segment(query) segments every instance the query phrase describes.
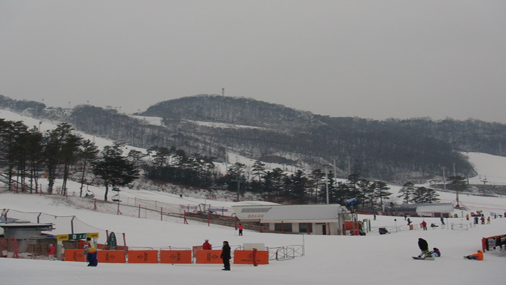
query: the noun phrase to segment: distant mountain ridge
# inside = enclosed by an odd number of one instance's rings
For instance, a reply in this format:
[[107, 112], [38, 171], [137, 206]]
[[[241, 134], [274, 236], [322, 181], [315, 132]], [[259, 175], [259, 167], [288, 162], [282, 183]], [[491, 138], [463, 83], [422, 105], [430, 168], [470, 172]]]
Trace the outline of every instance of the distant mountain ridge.
[[[449, 169], [455, 168], [458, 175], [471, 176], [475, 174], [473, 167], [461, 152], [481, 152], [503, 156], [503, 148], [506, 144], [506, 125], [475, 120], [460, 121], [451, 119], [433, 121], [428, 118], [375, 120], [347, 117], [334, 117], [318, 115], [252, 99], [207, 95], [198, 95], [160, 102], [150, 107], [139, 115], [162, 117], [163, 126], [148, 125], [143, 121], [110, 109], [84, 105], [77, 106], [70, 112], [56, 112], [49, 108], [38, 115], [58, 118], [73, 124], [76, 129], [91, 134], [106, 137], [135, 146], [146, 148], [154, 146], [174, 146], [189, 153], [198, 153], [212, 157], [219, 161], [226, 161], [231, 151], [258, 160], [296, 165], [309, 170], [336, 163], [338, 177], [346, 177], [348, 173], [360, 173], [365, 177], [400, 183], [407, 181], [422, 181], [442, 175], [442, 167]], [[231, 124], [226, 127], [219, 124], [202, 124], [194, 121]], [[0, 104], [6, 101], [10, 106], [17, 105], [11, 100], [0, 100]], [[230, 125], [243, 125], [256, 128], [230, 127]]]
[[171, 119], [182, 119], [213, 122], [217, 122], [242, 125], [273, 128], [280, 128], [287, 127], [301, 129], [305, 129], [322, 125], [320, 121], [316, 119], [312, 113], [308, 112], [300, 111], [280, 105], [268, 103], [252, 99], [228, 97], [216, 95], [198, 95], [160, 102], [150, 107], [139, 115], [146, 116], [153, 116]]

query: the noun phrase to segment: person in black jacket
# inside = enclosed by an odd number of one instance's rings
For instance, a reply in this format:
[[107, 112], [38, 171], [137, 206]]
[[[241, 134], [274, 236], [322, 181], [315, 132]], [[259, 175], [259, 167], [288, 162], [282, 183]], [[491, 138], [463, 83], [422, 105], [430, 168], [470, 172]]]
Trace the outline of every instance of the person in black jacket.
[[228, 243], [228, 241], [224, 241], [223, 243], [222, 252], [220, 257], [222, 258], [224, 266], [224, 269], [221, 270], [230, 271], [230, 265], [231, 253], [231, 249]]
[[430, 251], [428, 249], [428, 245], [427, 241], [422, 238], [419, 238], [418, 243], [418, 245], [421, 251], [422, 251], [420, 255], [418, 257], [420, 258], [431, 257]]

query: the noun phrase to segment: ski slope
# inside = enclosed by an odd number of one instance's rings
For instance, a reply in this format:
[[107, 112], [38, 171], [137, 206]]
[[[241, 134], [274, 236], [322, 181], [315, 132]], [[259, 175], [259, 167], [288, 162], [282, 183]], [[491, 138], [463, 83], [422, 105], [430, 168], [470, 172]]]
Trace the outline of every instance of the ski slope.
[[[372, 232], [365, 236], [326, 236], [267, 234], [245, 230], [244, 236], [238, 236], [233, 228], [204, 224], [191, 221], [187, 224], [175, 222], [146, 219], [80, 209], [57, 202], [50, 197], [37, 195], [0, 193], [0, 208], [15, 209], [19, 211], [40, 212], [61, 216], [74, 215], [86, 223], [102, 229], [126, 233], [127, 244], [134, 248], [189, 247], [200, 244], [208, 238], [215, 248], [225, 239], [233, 246], [245, 243], [263, 243], [270, 247], [305, 244], [305, 256], [285, 261], [271, 261], [269, 265], [255, 267], [246, 265], [232, 265], [232, 272], [223, 272], [220, 265], [114, 264], [100, 263], [97, 268], [88, 268], [85, 263], [41, 260], [11, 259], [0, 259], [1, 284], [102, 284], [110, 282], [114, 284], [155, 284], [163, 282], [173, 284], [306, 284], [315, 282], [319, 284], [334, 284], [343, 282], [348, 284], [474, 284], [481, 282], [488, 284], [502, 284], [506, 275], [503, 270], [506, 255], [499, 252], [487, 253], [483, 262], [464, 260], [461, 256], [474, 253], [480, 246], [482, 237], [506, 233], [506, 218], [492, 220], [491, 225], [479, 225], [466, 230], [437, 229], [405, 231], [383, 235]], [[419, 237], [425, 238], [431, 247], [439, 247], [443, 256], [433, 261], [412, 260], [411, 256], [419, 254], [417, 243]], [[376, 221], [366, 215], [359, 217], [371, 219], [373, 228], [406, 224], [403, 217], [378, 216]], [[485, 202], [496, 207], [506, 209], [506, 204], [503, 199], [487, 197]], [[448, 219], [447, 223], [469, 223], [461, 218]], [[440, 223], [438, 218], [424, 218], [429, 223]], [[414, 223], [422, 222], [422, 218], [413, 218]]]
[[[244, 236], [238, 236], [234, 228], [198, 223], [190, 220], [188, 225], [176, 220], [164, 221], [120, 215], [113, 212], [105, 213], [79, 208], [48, 196], [22, 194], [0, 193], [0, 209], [6, 208], [20, 211], [45, 213], [60, 216], [74, 216], [93, 227], [126, 234], [127, 245], [136, 248], [189, 247], [202, 244], [205, 239], [209, 239], [213, 246], [218, 248], [223, 240], [229, 241], [232, 247], [246, 243], [264, 243], [269, 247], [304, 244], [305, 255], [292, 260], [272, 261], [267, 265], [255, 267], [247, 265], [232, 265], [232, 272], [223, 272], [220, 265], [116, 264], [101, 263], [95, 268], [88, 268], [85, 263], [42, 260], [12, 259], [0, 258], [0, 284], [74, 285], [105, 284], [203, 284], [216, 285], [239, 284], [243, 285], [256, 284], [389, 284], [504, 284], [505, 278], [506, 251], [485, 253], [485, 261], [463, 260], [463, 256], [476, 252], [481, 246], [481, 238], [506, 233], [506, 218], [493, 219], [490, 225], [480, 225], [464, 230], [436, 229], [393, 232], [387, 235], [378, 235], [376, 231], [363, 236], [328, 236], [268, 234], [244, 230]], [[136, 197], [175, 204], [188, 203], [203, 203], [230, 208], [233, 202], [221, 200], [217, 201], [150, 191], [122, 189], [121, 195], [125, 197]], [[493, 182], [495, 178], [499, 184], [506, 170], [504, 158], [480, 154], [469, 154], [479, 174]], [[504, 197], [482, 197], [462, 195], [459, 200], [472, 211], [483, 210], [488, 217], [491, 213], [503, 214], [506, 210], [506, 201]], [[439, 247], [443, 256], [433, 261], [412, 260], [411, 256], [420, 254], [417, 244], [418, 237], [426, 239], [431, 247]], [[360, 215], [359, 219], [371, 219], [373, 229], [384, 227], [390, 228], [406, 224], [403, 217], [378, 216], [376, 220], [366, 215]], [[470, 224], [463, 217], [467, 212], [456, 211], [460, 218], [447, 219], [447, 224]], [[440, 222], [438, 218], [412, 218], [415, 224], [425, 220], [428, 224]], [[442, 202], [454, 201], [454, 193], [440, 193]], [[1, 110], [0, 116], [10, 120], [17, 120], [12, 113]], [[42, 130], [52, 129], [55, 123], [43, 121], [40, 125]], [[80, 191], [78, 183], [69, 183], [69, 193]], [[39, 122], [27, 117], [22, 117], [26, 124], [39, 126]], [[89, 187], [100, 200], [103, 194], [101, 188]], [[392, 192], [398, 191], [399, 186], [392, 186]], [[103, 145], [109, 145], [110, 141], [104, 140]], [[102, 142], [101, 138], [95, 138], [95, 142]]]

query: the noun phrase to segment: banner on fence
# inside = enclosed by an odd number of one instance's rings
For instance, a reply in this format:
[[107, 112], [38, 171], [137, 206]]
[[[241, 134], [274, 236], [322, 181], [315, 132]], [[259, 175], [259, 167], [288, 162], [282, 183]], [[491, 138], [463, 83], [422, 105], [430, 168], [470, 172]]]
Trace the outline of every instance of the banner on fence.
[[[234, 264], [254, 264], [253, 254], [253, 250], [235, 250], [234, 253]], [[259, 264], [268, 264], [269, 255], [269, 251], [257, 251], [256, 254], [256, 263]]]
[[99, 250], [97, 256], [97, 258], [99, 262], [110, 263], [126, 263], [126, 260], [125, 251], [121, 250]]
[[64, 257], [64, 261], [79, 261], [84, 262], [85, 260], [85, 255], [83, 249], [66, 249], [65, 252]]
[[192, 263], [192, 251], [190, 250], [161, 250], [160, 253], [160, 263], [182, 263], [186, 264], [188, 263]]
[[196, 263], [219, 264], [222, 263], [221, 254], [221, 250], [198, 250], [197, 253]]
[[129, 250], [128, 253], [128, 263], [158, 263], [158, 250]]

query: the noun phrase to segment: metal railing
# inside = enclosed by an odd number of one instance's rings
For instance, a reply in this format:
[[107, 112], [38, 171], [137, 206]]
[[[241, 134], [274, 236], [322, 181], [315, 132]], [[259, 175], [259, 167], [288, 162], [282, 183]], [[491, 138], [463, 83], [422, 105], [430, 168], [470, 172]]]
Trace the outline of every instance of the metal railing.
[[266, 247], [269, 252], [269, 260], [277, 260], [279, 261], [284, 260], [293, 259], [296, 257], [300, 257], [304, 256], [304, 246], [302, 245], [288, 245], [290, 246], [274, 247]]

